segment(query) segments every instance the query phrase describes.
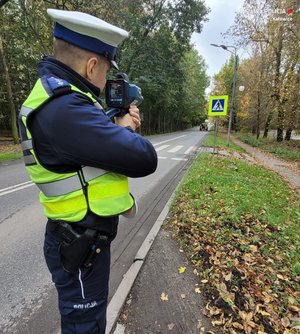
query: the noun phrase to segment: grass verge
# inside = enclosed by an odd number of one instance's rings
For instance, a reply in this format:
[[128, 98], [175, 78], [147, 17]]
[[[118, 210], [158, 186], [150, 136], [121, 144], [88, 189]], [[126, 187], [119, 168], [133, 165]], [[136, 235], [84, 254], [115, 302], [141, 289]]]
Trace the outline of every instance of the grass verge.
[[292, 140], [288, 141], [278, 142], [274, 139], [268, 138], [262, 138], [256, 139], [254, 136], [246, 134], [240, 134], [238, 137], [240, 140], [252, 146], [257, 147], [275, 155], [285, 160], [291, 161], [295, 161], [300, 163], [300, 140]]
[[300, 309], [300, 196], [288, 188], [275, 173], [260, 167], [236, 159], [206, 154], [201, 154], [193, 164], [178, 191], [171, 209], [171, 214], [165, 226], [170, 229], [195, 266], [203, 294], [208, 300], [204, 313], [211, 318], [214, 325], [222, 328], [224, 333], [282, 333], [286, 334], [297, 333], [296, 327]]
[[13, 160], [21, 158], [22, 156], [21, 146], [19, 145], [9, 144], [11, 143], [1, 144], [0, 142], [0, 161]]
[[[230, 150], [234, 150], [240, 152], [245, 152], [244, 149], [237, 145], [231, 142], [227, 146], [227, 140], [225, 137], [225, 133], [219, 133], [216, 139], [216, 147], [220, 149], [221, 148], [225, 148]], [[202, 146], [207, 147], [213, 147], [214, 145], [214, 133], [215, 132], [211, 131], [204, 141], [202, 145]]]

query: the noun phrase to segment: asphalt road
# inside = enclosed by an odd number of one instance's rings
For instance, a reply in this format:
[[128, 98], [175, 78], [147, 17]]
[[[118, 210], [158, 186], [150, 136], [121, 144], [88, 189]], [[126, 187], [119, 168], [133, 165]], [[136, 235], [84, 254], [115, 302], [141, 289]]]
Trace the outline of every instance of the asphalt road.
[[[38, 201], [38, 190], [29, 180], [22, 161], [0, 163], [0, 280], [1, 284], [0, 303], [0, 333], [23, 334], [55, 334], [59, 325], [59, 320], [56, 292], [52, 284], [50, 276], [45, 264], [42, 252], [43, 237], [46, 220], [43, 216], [41, 207]], [[137, 217], [131, 220], [122, 218], [120, 220], [118, 235], [112, 245], [112, 253], [110, 291], [110, 297], [113, 295], [131, 264], [137, 251], [188, 167], [196, 155], [197, 149], [207, 132], [199, 132], [198, 127], [187, 131], [148, 137], [157, 150], [159, 159], [158, 170], [152, 175], [137, 179], [130, 179], [131, 191], [138, 202], [139, 210]]]

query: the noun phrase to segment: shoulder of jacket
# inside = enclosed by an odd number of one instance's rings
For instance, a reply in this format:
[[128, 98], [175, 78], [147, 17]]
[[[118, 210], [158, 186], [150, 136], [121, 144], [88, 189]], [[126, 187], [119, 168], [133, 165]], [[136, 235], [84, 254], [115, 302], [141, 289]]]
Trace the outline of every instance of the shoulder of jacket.
[[95, 103], [96, 99], [93, 97], [91, 93], [82, 91], [74, 85], [70, 84], [67, 80], [63, 79], [50, 75], [46, 76], [43, 76], [41, 79], [42, 84], [44, 88], [49, 96], [56, 96], [65, 95], [67, 94], [74, 93], [77, 97], [79, 93], [81, 97], [83, 97], [90, 102]]
[[72, 88], [71, 84], [67, 81], [63, 79], [56, 77], [52, 75], [45, 75], [40, 78], [40, 81], [44, 89], [48, 95], [49, 96], [58, 96], [67, 94], [72, 92]]

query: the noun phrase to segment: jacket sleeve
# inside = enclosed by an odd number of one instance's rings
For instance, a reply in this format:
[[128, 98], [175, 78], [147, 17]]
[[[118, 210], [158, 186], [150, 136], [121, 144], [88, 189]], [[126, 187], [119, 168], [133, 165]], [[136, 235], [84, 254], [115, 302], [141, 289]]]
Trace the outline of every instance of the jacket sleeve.
[[127, 128], [122, 127], [115, 124], [100, 110], [94, 107], [93, 103], [81, 94], [76, 93], [73, 93], [59, 97], [53, 100], [38, 112], [33, 122], [33, 134], [35, 146], [41, 162], [46, 167], [53, 168], [53, 161], [49, 158], [51, 155], [58, 165], [65, 166], [66, 169], [81, 165], [101, 168], [106, 170], [120, 173], [129, 177], [142, 177], [153, 173], [157, 167], [157, 155], [155, 150], [150, 141], [138, 134], [131, 131]]

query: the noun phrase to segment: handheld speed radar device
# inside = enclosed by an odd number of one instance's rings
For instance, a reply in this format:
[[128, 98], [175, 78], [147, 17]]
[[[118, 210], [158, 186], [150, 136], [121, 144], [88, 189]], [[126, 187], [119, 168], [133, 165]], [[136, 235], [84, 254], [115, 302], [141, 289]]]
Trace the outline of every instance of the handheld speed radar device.
[[107, 80], [105, 90], [106, 102], [107, 106], [111, 108], [106, 113], [110, 118], [115, 116], [119, 117], [125, 115], [129, 111], [130, 104], [134, 104], [137, 106], [141, 104], [143, 100], [143, 96], [141, 94], [141, 89], [137, 86], [133, 84], [129, 84], [127, 74], [123, 73], [118, 73], [115, 80]]

